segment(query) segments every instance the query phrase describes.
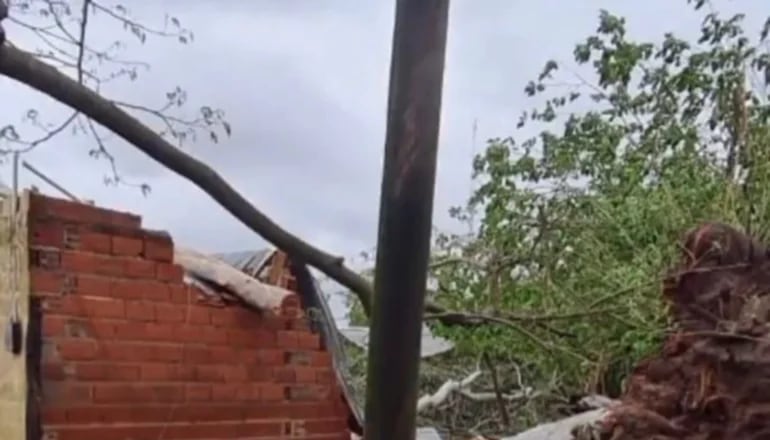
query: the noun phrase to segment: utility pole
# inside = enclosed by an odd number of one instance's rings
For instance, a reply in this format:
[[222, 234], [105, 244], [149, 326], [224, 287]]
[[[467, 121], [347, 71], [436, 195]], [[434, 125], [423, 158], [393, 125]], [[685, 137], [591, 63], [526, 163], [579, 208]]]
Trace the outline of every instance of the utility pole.
[[449, 0], [397, 0], [391, 63], [384, 164], [382, 179], [374, 296], [369, 346], [365, 422], [365, 440], [414, 440], [416, 433], [416, 408], [422, 322], [429, 258], [436, 168], [448, 20]]

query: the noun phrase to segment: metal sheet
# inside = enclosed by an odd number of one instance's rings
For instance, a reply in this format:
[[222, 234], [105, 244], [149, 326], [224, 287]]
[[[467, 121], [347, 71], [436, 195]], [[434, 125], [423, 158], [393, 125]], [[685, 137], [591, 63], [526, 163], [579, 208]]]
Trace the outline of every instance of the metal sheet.
[[[423, 326], [422, 332], [421, 351], [421, 358], [426, 358], [446, 353], [454, 348], [454, 344], [450, 341], [440, 337], [433, 335], [428, 327]], [[343, 328], [338, 331], [350, 342], [359, 347], [365, 350], [368, 348], [369, 331], [368, 327], [356, 326]]]

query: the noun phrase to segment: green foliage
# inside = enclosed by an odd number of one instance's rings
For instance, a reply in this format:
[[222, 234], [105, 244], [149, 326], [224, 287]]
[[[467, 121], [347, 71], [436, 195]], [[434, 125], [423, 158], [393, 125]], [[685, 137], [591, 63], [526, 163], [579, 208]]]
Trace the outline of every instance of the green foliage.
[[[477, 357], [483, 351], [499, 357], [516, 355], [532, 385], [572, 391], [587, 389], [617, 393], [624, 375], [637, 359], [657, 348], [668, 321], [659, 293], [661, 273], [676, 259], [678, 236], [699, 221], [716, 220], [738, 224], [764, 235], [760, 225], [768, 224], [768, 106], [767, 84], [770, 79], [770, 55], [762, 49], [768, 26], [754, 39], [742, 28], [742, 15], [725, 18], [711, 12], [704, 17], [698, 41], [686, 41], [670, 33], [654, 43], [629, 40], [624, 19], [602, 10], [596, 32], [574, 47], [574, 61], [587, 78], [550, 60], [524, 91], [537, 105], [522, 114], [518, 124], [519, 133], [539, 133], [535, 136], [492, 139], [472, 165], [478, 188], [467, 206], [452, 212], [462, 222], [474, 217], [482, 223], [474, 236], [440, 236], [436, 258], [444, 262], [433, 272], [441, 288], [434, 299], [450, 309], [501, 317], [508, 324], [481, 325], [473, 328], [436, 326], [439, 332], [459, 343], [459, 356]], [[693, 5], [700, 15], [700, 2]]]

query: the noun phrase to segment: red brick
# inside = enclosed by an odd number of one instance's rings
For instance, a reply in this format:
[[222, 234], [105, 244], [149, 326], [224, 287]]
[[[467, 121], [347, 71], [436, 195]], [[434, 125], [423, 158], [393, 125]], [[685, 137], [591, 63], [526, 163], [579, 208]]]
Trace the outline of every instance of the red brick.
[[144, 404], [182, 402], [185, 396], [185, 386], [177, 384], [137, 384], [99, 383], [94, 386], [94, 393], [93, 398], [95, 403], [140, 403]]
[[64, 382], [49, 382], [44, 385], [43, 393], [46, 400], [52, 402], [65, 402], [69, 404], [92, 402], [92, 386], [85, 384], [80, 384]]
[[301, 307], [301, 302], [297, 294], [293, 294], [285, 297], [282, 302], [280, 306], [280, 314], [285, 317], [296, 318], [303, 316], [303, 313]]
[[316, 371], [316, 382], [320, 384], [331, 384], [334, 379], [333, 370], [330, 368], [321, 368]]
[[327, 352], [321, 351], [310, 353], [311, 357], [311, 365], [318, 367], [323, 367], [332, 365], [331, 354]]
[[292, 349], [299, 348], [299, 337], [298, 339], [299, 332], [291, 331], [278, 331], [276, 337], [277, 335], [277, 345], [282, 348], [288, 349]]
[[248, 370], [248, 376], [250, 381], [255, 382], [262, 382], [269, 381], [274, 379], [274, 375], [273, 368], [268, 366], [257, 366], [251, 365], [247, 368]]
[[228, 339], [227, 338], [227, 332], [225, 329], [213, 327], [203, 327], [204, 331], [204, 339], [201, 341], [211, 344], [226, 344]]
[[66, 322], [66, 335], [70, 337], [79, 338], [91, 338], [103, 340], [106, 339], [114, 338], [116, 334], [115, 324], [114, 322], [95, 319], [88, 320], [84, 319], [69, 318]]
[[57, 362], [46, 362], [41, 364], [41, 374], [43, 378], [47, 380], [60, 381], [65, 380], [67, 376], [64, 366], [64, 364]]
[[92, 297], [79, 297], [72, 300], [78, 300], [82, 305], [82, 311], [87, 316], [102, 318], [124, 318], [126, 315], [126, 305], [124, 301], [116, 299]]
[[190, 306], [193, 302], [191, 291], [192, 287], [188, 285], [184, 284], [180, 284], [173, 282], [169, 283], [171, 298], [171, 302], [177, 304], [184, 304]]
[[190, 345], [184, 347], [184, 359], [186, 362], [201, 363], [206, 363], [211, 362], [211, 355], [210, 351], [207, 347], [203, 346], [188, 346]]
[[297, 366], [299, 367], [294, 367], [296, 379], [296, 382], [301, 384], [304, 383], [316, 383], [316, 369], [313, 367], [309, 367]]
[[106, 359], [115, 361], [136, 362], [180, 362], [184, 359], [181, 345], [169, 343], [157, 343], [139, 342], [141, 343], [118, 341], [112, 341], [102, 345], [102, 350]]
[[242, 382], [246, 382], [249, 380], [248, 369], [245, 365], [235, 365], [233, 366], [228, 366], [222, 367], [222, 373], [223, 377], [226, 382], [234, 382], [238, 383]]
[[277, 405], [273, 403], [255, 403], [257, 402], [245, 405], [243, 410], [244, 418], [251, 420], [279, 419], [283, 419], [291, 417], [295, 418], [298, 414], [294, 413], [298, 405], [288, 404]]
[[79, 363], [75, 368], [75, 377], [80, 380], [89, 381], [134, 381], [140, 379], [139, 367], [134, 365], [124, 365], [100, 362], [101, 363]]
[[116, 336], [123, 340], [146, 341], [151, 341], [162, 342], [167, 341], [172, 342], [177, 340], [174, 327], [166, 324], [149, 323], [130, 321], [115, 324], [116, 332]]
[[292, 403], [291, 408], [292, 416], [297, 419], [304, 419], [308, 420], [329, 418], [333, 417], [335, 413], [331, 406], [323, 403]]
[[47, 293], [61, 293], [64, 287], [64, 275], [56, 272], [39, 269], [30, 269], [30, 287], [33, 293], [39, 293], [43, 292]]
[[185, 394], [187, 401], [197, 402], [208, 401], [213, 400], [212, 393], [212, 386], [207, 384], [188, 384], [185, 389]]
[[175, 323], [177, 324], [185, 322], [185, 311], [183, 306], [172, 304], [166, 304], [160, 303], [156, 305], [156, 319], [160, 322]]
[[214, 362], [221, 363], [228, 363], [226, 364], [237, 363], [239, 360], [238, 352], [234, 347], [220, 346], [208, 346], [209, 355], [209, 359]]
[[61, 266], [63, 269], [81, 273], [112, 276], [122, 276], [125, 271], [125, 262], [119, 259], [114, 258], [91, 253], [87, 253], [75, 251], [61, 251]]
[[79, 424], [110, 421], [111, 422], [124, 422], [130, 420], [132, 415], [130, 410], [125, 407], [98, 407], [81, 405], [79, 406], [73, 406], [69, 405], [66, 410], [67, 416], [67, 422], [72, 423]]
[[[236, 349], [237, 362], [245, 364], [252, 365], [261, 365], [260, 353], [256, 350], [250, 349]], [[279, 363], [275, 365], [280, 365]]]
[[188, 404], [183, 407], [177, 407], [170, 419], [171, 422], [211, 422], [234, 421], [240, 421], [245, 418], [246, 406], [242, 404], [199, 405], [194, 405]]
[[157, 263], [151, 261], [139, 259], [126, 259], [124, 262], [124, 275], [131, 278], [152, 279], [156, 277]]
[[145, 258], [155, 261], [171, 263], [173, 259], [174, 248], [173, 241], [168, 234], [162, 235], [155, 233], [157, 234], [148, 235], [144, 240], [144, 254]]
[[[211, 400], [218, 402], [232, 402], [239, 398], [239, 390], [243, 390], [247, 386], [232, 384], [215, 384], [210, 386], [211, 392]], [[241, 398], [240, 400], [250, 400]]]
[[111, 236], [112, 254], [117, 256], [136, 257], [142, 256], [144, 245], [143, 240], [136, 238], [117, 236]]
[[56, 346], [60, 355], [63, 360], [93, 360], [98, 358], [99, 354], [99, 348], [96, 342], [91, 340], [69, 339], [57, 341]]
[[196, 343], [205, 342], [205, 334], [204, 329], [198, 326], [183, 325], [179, 326], [173, 326], [173, 338], [179, 342], [192, 343]]
[[56, 247], [58, 248], [62, 246], [64, 241], [64, 227], [61, 223], [52, 221], [45, 221], [33, 220], [29, 226], [30, 232], [30, 245], [35, 246]]
[[274, 438], [280, 436], [282, 432], [282, 422], [276, 421], [271, 421], [267, 422], [252, 422], [240, 423], [236, 425], [236, 432], [237, 438], [246, 438], [267, 437], [269, 436]]
[[127, 319], [131, 320], [148, 322], [156, 320], [156, 312], [155, 305], [152, 303], [140, 301], [125, 301], [125, 315]]
[[260, 365], [273, 366], [283, 365], [285, 360], [283, 350], [273, 349], [258, 350], [258, 362]]
[[210, 311], [211, 317], [211, 323], [216, 326], [221, 327], [233, 327], [233, 324], [236, 318], [231, 308], [222, 308], [220, 309], [214, 309]]
[[44, 196], [39, 194], [34, 194], [30, 200], [30, 215], [35, 218], [55, 218], [80, 223], [114, 225], [137, 229], [141, 227], [141, 217], [132, 214], [109, 210], [81, 203]]
[[74, 281], [74, 288], [77, 294], [93, 296], [110, 296], [110, 289], [111, 283], [110, 278], [101, 276], [77, 275]]
[[196, 372], [195, 375], [197, 381], [206, 382], [223, 382], [224, 380], [223, 367], [219, 365], [199, 365], [195, 367]]
[[331, 434], [342, 432], [346, 429], [347, 422], [341, 418], [335, 418], [337, 419], [317, 420], [309, 420], [305, 421], [305, 429], [308, 435]]
[[286, 399], [293, 401], [320, 401], [328, 398], [330, 394], [328, 387], [316, 385], [298, 385], [294, 386], [290, 386], [286, 388]]
[[180, 424], [168, 425], [164, 433], [164, 438], [171, 439], [227, 439], [246, 438], [238, 436], [237, 427], [241, 424], [229, 423], [218, 423], [214, 424]]
[[301, 331], [310, 331], [310, 321], [306, 318], [298, 318], [296, 319], [292, 319], [288, 320], [286, 328], [290, 330]]
[[71, 297], [61, 297], [58, 296], [54, 297], [44, 297], [41, 303], [41, 308], [45, 314], [80, 315], [83, 313], [82, 307], [82, 303], [75, 298]]
[[42, 423], [46, 425], [56, 425], [63, 424], [67, 422], [67, 413], [66, 409], [62, 408], [54, 407], [55, 408], [47, 407], [43, 407], [41, 410], [41, 415]]
[[228, 344], [238, 347], [245, 347], [256, 346], [255, 342], [256, 338], [251, 332], [239, 330], [230, 330], [227, 332], [228, 338]]
[[267, 402], [277, 402], [283, 400], [285, 396], [285, 387], [279, 384], [268, 383], [260, 385], [260, 400]]
[[274, 369], [273, 377], [276, 382], [283, 383], [295, 383], [296, 379], [295, 369], [290, 367], [279, 367]]
[[151, 351], [151, 355], [149, 360], [153, 361], [170, 362], [180, 362], [184, 360], [184, 351], [182, 345], [170, 344], [154, 345]]
[[144, 299], [152, 301], [165, 302], [170, 301], [170, 289], [168, 284], [154, 281], [155, 280], [129, 279], [117, 280], [113, 282], [111, 287], [113, 296], [126, 299]]
[[163, 424], [147, 426], [143, 425], [105, 426], [89, 426], [85, 425], [77, 426], [67, 426], [45, 427], [45, 438], [54, 438], [58, 440], [93, 440], [116, 439], [149, 440], [155, 440], [159, 438], [163, 435], [164, 429]]
[[187, 309], [187, 322], [191, 324], [207, 325], [211, 323], [211, 315], [210, 310], [204, 307], [198, 306], [189, 306]]
[[65, 230], [65, 240], [69, 246], [66, 248], [88, 252], [92, 252], [100, 254], [110, 254], [111, 250], [111, 238], [109, 235], [96, 232], [86, 231], [70, 234], [68, 230]]
[[303, 349], [316, 350], [321, 349], [321, 341], [319, 335], [308, 332], [302, 332], [298, 334], [298, 347]]
[[29, 259], [30, 268], [55, 269], [61, 269], [61, 251], [54, 249], [44, 249], [30, 248]]
[[154, 363], [145, 363], [140, 366], [141, 372], [141, 379], [144, 381], [191, 381], [195, 379], [195, 369], [194, 365]]
[[66, 335], [66, 325], [67, 319], [63, 317], [54, 315], [44, 314], [42, 318], [42, 336], [47, 337], [62, 336]]
[[166, 263], [157, 263], [157, 279], [164, 281], [172, 282], [177, 283], [181, 283], [183, 279], [183, 269], [179, 266], [174, 264]]

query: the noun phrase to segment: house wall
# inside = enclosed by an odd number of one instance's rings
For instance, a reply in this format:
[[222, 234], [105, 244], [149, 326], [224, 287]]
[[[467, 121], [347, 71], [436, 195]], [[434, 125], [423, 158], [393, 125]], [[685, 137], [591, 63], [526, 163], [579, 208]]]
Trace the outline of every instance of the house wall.
[[[17, 355], [7, 351], [4, 342], [8, 321], [15, 303], [22, 324], [28, 321], [28, 280], [26, 266], [26, 254], [27, 250], [25, 217], [21, 215], [12, 215], [11, 202], [9, 198], [0, 201], [0, 275], [0, 337], [0, 440], [26, 440], [26, 425], [25, 421], [27, 393], [26, 380], [26, 359], [23, 352]], [[19, 212], [25, 212], [26, 200], [18, 198]], [[13, 255], [15, 262], [10, 261]]]
[[30, 267], [31, 290], [41, 309], [40, 407], [43, 438], [54, 440], [319, 439], [349, 439], [346, 424], [347, 412], [333, 378], [330, 355], [322, 348], [319, 337], [310, 330], [296, 295], [288, 298], [278, 312], [262, 314], [211, 299], [182, 281], [182, 269], [172, 263], [173, 243], [168, 235], [142, 229], [140, 217], [32, 194], [29, 213]]

